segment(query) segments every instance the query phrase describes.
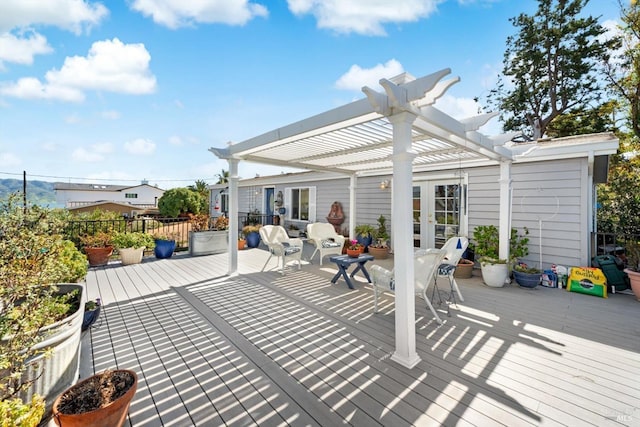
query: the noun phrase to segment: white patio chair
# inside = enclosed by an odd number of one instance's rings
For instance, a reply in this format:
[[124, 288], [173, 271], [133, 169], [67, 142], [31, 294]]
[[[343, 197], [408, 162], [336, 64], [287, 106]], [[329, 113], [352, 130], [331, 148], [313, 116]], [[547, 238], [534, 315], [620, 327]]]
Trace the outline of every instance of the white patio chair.
[[263, 272], [273, 255], [278, 257], [278, 263], [281, 267], [281, 274], [285, 274], [284, 268], [289, 260], [295, 260], [298, 264], [298, 269], [301, 269], [301, 257], [303, 250], [303, 244], [302, 240], [295, 238], [289, 238], [285, 230], [282, 226], [266, 225], [260, 228], [259, 232], [262, 240], [269, 249], [270, 255], [262, 269]]
[[[442, 324], [443, 322], [429, 300], [427, 293], [430, 284], [434, 282], [437, 271], [445, 255], [444, 251], [440, 249], [417, 250], [414, 256], [414, 290], [416, 294], [422, 296], [427, 306], [435, 318], [438, 324]], [[386, 292], [395, 292], [394, 271], [386, 269], [378, 265], [372, 265], [371, 270], [372, 284], [374, 295], [374, 312], [378, 312], [378, 298], [381, 293]]]
[[455, 293], [462, 303], [464, 300], [454, 276], [455, 269], [463, 254], [467, 248], [469, 243], [468, 238], [461, 236], [456, 236], [449, 239], [442, 248], [445, 252], [445, 257], [438, 270], [437, 277], [444, 277], [448, 278], [451, 290], [453, 300], [455, 303]]
[[307, 236], [310, 242], [315, 246], [315, 250], [309, 260], [311, 261], [315, 255], [315, 254], [319, 252], [320, 265], [322, 266], [323, 258], [328, 255], [340, 255], [344, 246], [345, 238], [344, 236], [337, 234], [333, 226], [328, 223], [313, 223], [307, 225]]

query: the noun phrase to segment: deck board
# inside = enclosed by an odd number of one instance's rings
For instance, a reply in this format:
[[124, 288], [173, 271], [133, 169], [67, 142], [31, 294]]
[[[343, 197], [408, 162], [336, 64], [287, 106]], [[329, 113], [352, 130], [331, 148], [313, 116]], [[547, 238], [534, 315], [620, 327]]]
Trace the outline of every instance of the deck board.
[[[181, 255], [165, 260], [148, 259], [140, 265], [124, 266], [117, 264], [91, 269], [87, 278], [88, 298], [100, 297], [104, 305], [99, 322], [84, 338], [82, 373], [86, 375], [115, 367], [135, 369], [139, 376], [139, 387], [130, 409], [129, 423], [133, 426], [286, 425], [488, 426], [583, 425], [605, 426], [640, 425], [640, 330], [632, 319], [639, 320], [640, 305], [632, 296], [616, 294], [604, 299], [547, 288], [523, 289], [513, 285], [494, 290], [483, 285], [478, 277], [458, 281], [466, 301], [451, 307], [451, 317], [440, 311], [446, 323], [438, 327], [420, 299], [416, 299], [416, 343], [422, 361], [413, 369], [406, 369], [389, 359], [394, 350], [394, 296], [384, 295], [379, 313], [374, 314], [371, 288], [359, 274], [354, 281], [356, 290], [349, 290], [341, 278], [335, 285], [329, 282], [337, 270], [333, 264], [306, 264], [299, 270], [288, 267], [284, 276], [274, 269], [275, 260], [261, 273], [268, 252], [253, 248], [239, 253], [240, 277], [227, 277], [227, 254], [195, 257]], [[439, 289], [446, 290], [446, 282], [440, 281]], [[391, 259], [379, 262], [390, 267]]]

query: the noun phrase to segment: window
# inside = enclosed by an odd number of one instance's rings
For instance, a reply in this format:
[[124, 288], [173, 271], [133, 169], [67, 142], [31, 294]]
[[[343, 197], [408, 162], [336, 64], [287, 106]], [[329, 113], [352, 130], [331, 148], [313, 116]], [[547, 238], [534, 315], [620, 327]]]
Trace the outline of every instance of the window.
[[299, 188], [286, 188], [285, 203], [287, 214], [287, 219], [293, 220], [315, 222], [315, 187], [301, 187]]
[[129, 199], [133, 198], [137, 198], [138, 197], [137, 193], [125, 193], [125, 198]]

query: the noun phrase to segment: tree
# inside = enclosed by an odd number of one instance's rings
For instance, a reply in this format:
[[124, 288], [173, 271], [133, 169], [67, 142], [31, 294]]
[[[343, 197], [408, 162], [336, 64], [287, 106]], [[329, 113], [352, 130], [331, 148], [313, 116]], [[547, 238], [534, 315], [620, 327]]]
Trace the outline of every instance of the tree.
[[504, 56], [504, 67], [496, 88], [490, 91], [488, 101], [491, 107], [500, 110], [504, 130], [522, 130], [526, 136], [536, 139], [544, 136], [551, 123], [565, 112], [579, 113], [588, 109], [603, 93], [599, 82], [596, 65], [604, 62], [608, 57], [609, 52], [617, 43], [616, 39], [602, 40], [605, 30], [594, 17], [582, 17], [578, 16], [589, 0], [539, 0], [538, 11], [532, 16], [522, 14], [509, 20], [519, 29], [518, 34], [507, 38], [507, 46]]
[[207, 203], [203, 199], [201, 194], [188, 188], [181, 187], [167, 190], [159, 200], [158, 203], [158, 207], [161, 215], [174, 218], [180, 215], [189, 213], [193, 214], [197, 214], [201, 212], [202, 206]]
[[202, 198], [202, 205], [200, 211], [207, 211], [209, 206], [210, 196], [210, 192], [207, 183], [203, 180], [196, 180], [194, 185], [187, 186], [189, 189], [196, 192], [200, 194]]
[[228, 183], [229, 179], [229, 171], [222, 169], [220, 174], [217, 175], [218, 179], [217, 183], [215, 184], [224, 184]]
[[640, 149], [640, 5], [634, 2], [627, 8], [620, 3], [622, 25], [620, 29], [622, 43], [620, 52], [606, 65], [605, 74], [610, 84], [609, 88], [618, 101], [618, 106], [622, 114], [624, 125], [616, 133], [620, 140], [619, 153], [612, 158], [607, 184], [598, 186], [597, 192], [600, 208], [597, 213], [598, 227], [600, 232], [613, 233], [627, 236], [640, 234], [640, 218], [637, 214], [640, 210], [640, 157], [638, 153]]

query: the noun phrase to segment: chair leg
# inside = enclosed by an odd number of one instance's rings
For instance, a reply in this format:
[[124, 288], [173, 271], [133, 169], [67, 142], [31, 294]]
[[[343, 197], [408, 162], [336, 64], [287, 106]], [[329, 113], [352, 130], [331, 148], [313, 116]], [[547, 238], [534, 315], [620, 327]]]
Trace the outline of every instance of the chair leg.
[[464, 302], [464, 299], [461, 293], [460, 294], [460, 290], [456, 281], [452, 274], [449, 277], [452, 291], [456, 293], [461, 302]]
[[435, 318], [437, 323], [441, 325], [443, 322], [429, 300], [428, 296], [427, 295], [427, 288], [426, 286], [422, 293], [422, 296], [427, 305], [429, 309], [432, 313]]
[[268, 258], [263, 267], [261, 271], [265, 271], [264, 270], [269, 262], [273, 255], [274, 254], [270, 254], [269, 258]]
[[[313, 259], [313, 258], [318, 251], [318, 247], [315, 247], [315, 249], [313, 253], [309, 259], [310, 264], [311, 263]], [[320, 251], [320, 265], [322, 265], [322, 254]]]
[[374, 313], [377, 313], [378, 311], [378, 290], [376, 285], [374, 284], [373, 284], [374, 302]]

